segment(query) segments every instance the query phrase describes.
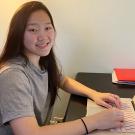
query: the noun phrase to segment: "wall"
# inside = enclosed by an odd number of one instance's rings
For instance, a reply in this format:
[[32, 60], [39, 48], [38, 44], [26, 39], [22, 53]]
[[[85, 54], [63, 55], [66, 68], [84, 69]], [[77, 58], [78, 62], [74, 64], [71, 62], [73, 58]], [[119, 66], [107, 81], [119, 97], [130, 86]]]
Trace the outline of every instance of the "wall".
[[[134, 58], [135, 42], [134, 38], [135, 32], [135, 16], [134, 18], [135, 7], [134, 9], [135, 1], [133, 0], [74, 0], [40, 0], [46, 4], [52, 13], [55, 23], [57, 31], [56, 49], [57, 55], [64, 69], [64, 73], [70, 76], [74, 76], [78, 72], [82, 71], [85, 72], [112, 72], [113, 67], [135, 67]], [[17, 7], [28, 0], [13, 0], [11, 1], [5, 0], [1, 2], [0, 14], [1, 18], [0, 21], [1, 25], [0, 30], [0, 46], [2, 47], [7, 33], [9, 21]]]
[[135, 7], [134, 9], [135, 1], [133, 0], [74, 0], [56, 0], [56, 2], [49, 0], [47, 3], [53, 14], [56, 23], [58, 35], [57, 36], [57, 43], [58, 55], [60, 59], [67, 75], [75, 75], [78, 71], [89, 72], [112, 72], [113, 67], [125, 67], [134, 68], [135, 66], [134, 60], [135, 54], [134, 55], [135, 46], [135, 42], [134, 38], [135, 32]]

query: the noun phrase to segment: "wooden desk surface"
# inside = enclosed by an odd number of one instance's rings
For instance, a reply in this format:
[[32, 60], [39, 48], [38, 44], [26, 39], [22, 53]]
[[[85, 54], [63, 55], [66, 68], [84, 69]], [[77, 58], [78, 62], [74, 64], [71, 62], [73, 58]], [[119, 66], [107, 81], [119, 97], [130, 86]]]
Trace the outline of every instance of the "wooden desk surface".
[[[107, 73], [78, 73], [76, 77], [76, 80], [89, 87], [98, 91], [103, 92], [110, 92], [119, 95], [119, 96], [124, 98], [128, 97], [132, 98], [135, 93], [135, 86], [120, 85], [114, 84], [112, 82], [111, 74]], [[65, 117], [65, 119], [63, 120], [67, 121], [74, 120], [82, 117], [86, 115], [86, 112], [87, 98], [79, 96], [73, 95], [71, 95], [69, 102], [69, 103]]]

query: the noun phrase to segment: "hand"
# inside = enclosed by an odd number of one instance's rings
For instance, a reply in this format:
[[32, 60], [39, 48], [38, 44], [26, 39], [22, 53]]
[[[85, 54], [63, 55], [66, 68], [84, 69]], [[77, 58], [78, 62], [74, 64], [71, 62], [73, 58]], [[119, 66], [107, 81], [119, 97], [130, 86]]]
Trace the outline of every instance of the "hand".
[[114, 106], [118, 108], [122, 107], [121, 106], [121, 102], [119, 96], [115, 95], [116, 94], [107, 93], [95, 92], [92, 97], [92, 98], [95, 102], [97, 104], [103, 106], [107, 108], [112, 108]]
[[101, 112], [94, 114], [94, 115], [83, 118], [88, 128], [89, 132], [90, 132], [96, 129], [102, 129], [102, 130], [106, 129], [115, 128], [122, 127], [124, 123], [124, 113], [120, 110], [116, 108], [110, 108], [112, 109], [107, 109]]

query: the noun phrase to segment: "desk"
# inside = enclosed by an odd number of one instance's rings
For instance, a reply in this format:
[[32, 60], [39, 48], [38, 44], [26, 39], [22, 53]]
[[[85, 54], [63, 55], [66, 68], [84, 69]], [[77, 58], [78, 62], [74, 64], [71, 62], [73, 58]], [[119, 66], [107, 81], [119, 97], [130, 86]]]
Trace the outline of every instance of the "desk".
[[[112, 83], [112, 81], [111, 74], [107, 73], [81, 73], [81, 72], [76, 75], [76, 80], [89, 87], [98, 91], [103, 92], [110, 92], [119, 95], [119, 96], [124, 98], [128, 97], [132, 98], [135, 93], [135, 86], [117, 85]], [[69, 121], [77, 119], [82, 117], [86, 115], [86, 112], [87, 98], [79, 96], [73, 95], [71, 95], [68, 106], [64, 120], [65, 121]]]

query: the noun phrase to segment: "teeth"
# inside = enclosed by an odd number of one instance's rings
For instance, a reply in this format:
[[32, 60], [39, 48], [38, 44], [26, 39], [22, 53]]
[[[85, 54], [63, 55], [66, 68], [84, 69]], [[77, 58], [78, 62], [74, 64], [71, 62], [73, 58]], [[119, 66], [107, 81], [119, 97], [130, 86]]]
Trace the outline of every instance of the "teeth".
[[35, 45], [40, 48], [44, 48], [48, 46], [49, 43], [40, 45], [38, 44], [39, 45]]
[[40, 44], [35, 45], [37, 46], [45, 46], [49, 44], [50, 43], [44, 43]]

